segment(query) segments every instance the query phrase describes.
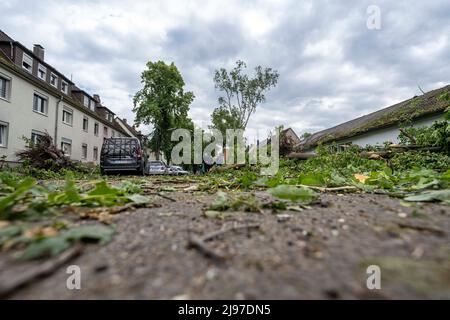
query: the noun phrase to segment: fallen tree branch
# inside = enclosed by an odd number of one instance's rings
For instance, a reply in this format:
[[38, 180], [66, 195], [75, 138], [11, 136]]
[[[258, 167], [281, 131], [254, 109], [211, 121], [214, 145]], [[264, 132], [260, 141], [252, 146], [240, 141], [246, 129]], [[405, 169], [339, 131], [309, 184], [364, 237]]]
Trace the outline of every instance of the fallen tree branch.
[[54, 259], [46, 262], [32, 269], [25, 272], [20, 273], [17, 277], [13, 277], [8, 279], [2, 279], [0, 286], [0, 298], [4, 298], [11, 295], [16, 291], [24, 287], [41, 278], [47, 277], [53, 273], [62, 266], [74, 258], [80, 255], [82, 251], [82, 245], [75, 245], [74, 247], [62, 253]]
[[312, 158], [318, 157], [318, 154], [314, 152], [293, 152], [289, 154], [286, 157], [290, 159], [295, 159], [306, 160]]
[[403, 128], [400, 128], [399, 131], [405, 136], [409, 139], [412, 144], [416, 144], [416, 139], [409, 133]]
[[393, 153], [390, 151], [381, 151], [377, 152], [373, 151], [364, 151], [359, 153], [359, 156], [363, 158], [371, 159], [376, 160], [381, 160], [383, 159], [392, 157]]
[[363, 158], [381, 160], [390, 158], [394, 156], [395, 154], [410, 151], [423, 151], [438, 152], [443, 149], [440, 147], [426, 146], [411, 144], [413, 145], [401, 145], [393, 144], [388, 147], [390, 149], [386, 151], [366, 151], [360, 152], [359, 156]]

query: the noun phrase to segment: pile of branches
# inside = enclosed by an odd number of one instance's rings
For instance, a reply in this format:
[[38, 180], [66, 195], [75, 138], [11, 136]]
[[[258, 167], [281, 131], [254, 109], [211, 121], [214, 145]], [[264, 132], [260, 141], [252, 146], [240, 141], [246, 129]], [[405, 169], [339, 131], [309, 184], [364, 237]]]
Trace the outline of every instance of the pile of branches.
[[55, 172], [63, 169], [74, 170], [80, 170], [80, 164], [71, 160], [64, 155], [63, 151], [59, 149], [55, 146], [51, 137], [47, 132], [44, 136], [39, 137], [38, 141], [34, 142], [26, 140], [27, 144], [26, 149], [16, 153], [17, 158], [25, 165], [31, 166], [36, 169], [50, 170]]

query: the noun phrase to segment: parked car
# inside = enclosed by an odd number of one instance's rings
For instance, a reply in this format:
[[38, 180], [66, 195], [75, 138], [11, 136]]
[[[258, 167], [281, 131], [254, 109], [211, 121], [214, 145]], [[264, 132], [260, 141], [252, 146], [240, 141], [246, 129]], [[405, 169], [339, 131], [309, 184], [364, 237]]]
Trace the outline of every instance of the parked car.
[[170, 166], [169, 169], [168, 174], [171, 175], [188, 175], [189, 173], [189, 172], [178, 166]]
[[149, 165], [149, 169], [148, 173], [151, 175], [163, 175], [168, 174], [169, 171], [167, 166], [164, 161], [158, 160], [153, 160], [155, 161], [150, 161]]
[[140, 175], [144, 175], [147, 164], [147, 156], [143, 153], [143, 149], [140, 142], [137, 138], [105, 138], [102, 147], [100, 159], [100, 169], [102, 174], [118, 171], [132, 171]]

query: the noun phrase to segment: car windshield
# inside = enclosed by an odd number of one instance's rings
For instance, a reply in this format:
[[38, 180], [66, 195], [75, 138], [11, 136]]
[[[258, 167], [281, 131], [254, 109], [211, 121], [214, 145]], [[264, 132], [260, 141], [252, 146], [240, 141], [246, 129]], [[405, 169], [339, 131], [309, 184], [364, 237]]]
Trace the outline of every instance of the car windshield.
[[109, 139], [105, 139], [102, 150], [103, 155], [111, 156], [115, 157], [134, 156], [135, 152], [139, 149], [139, 145], [137, 140], [135, 139], [111, 138]]

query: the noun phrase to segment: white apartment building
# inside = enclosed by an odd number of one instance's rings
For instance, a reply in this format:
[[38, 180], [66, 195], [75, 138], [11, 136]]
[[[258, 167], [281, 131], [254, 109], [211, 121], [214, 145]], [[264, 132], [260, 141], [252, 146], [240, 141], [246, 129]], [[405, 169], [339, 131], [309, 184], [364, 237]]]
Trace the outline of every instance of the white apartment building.
[[49, 134], [58, 147], [62, 149], [71, 159], [86, 162], [98, 163], [104, 137], [113, 137], [130, 136], [129, 131], [124, 129], [115, 119], [114, 112], [102, 105], [99, 95], [92, 96], [80, 89], [66, 77], [44, 61], [44, 50], [42, 46], [36, 44], [33, 51], [29, 50], [24, 46], [11, 38], [0, 30], [0, 157], [5, 157], [8, 162], [17, 163], [16, 152], [26, 147], [25, 137], [35, 141], [45, 133]]

